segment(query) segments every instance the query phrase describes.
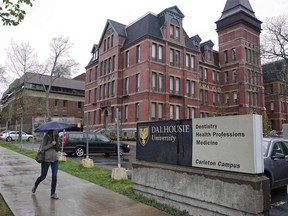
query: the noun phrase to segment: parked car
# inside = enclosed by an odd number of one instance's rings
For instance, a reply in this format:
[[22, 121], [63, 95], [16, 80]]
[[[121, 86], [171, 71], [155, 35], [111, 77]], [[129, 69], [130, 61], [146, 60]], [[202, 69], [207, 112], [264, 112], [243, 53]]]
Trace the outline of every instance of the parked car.
[[[65, 132], [61, 132], [59, 133], [59, 137], [61, 144], [63, 141], [63, 152], [64, 152], [68, 155], [74, 155], [78, 157], [83, 157], [86, 153], [87, 138], [88, 138], [89, 148], [89, 154], [92, 153], [106, 153], [104, 154], [108, 156], [108, 155], [117, 153], [117, 142], [115, 141], [110, 140], [109, 138], [102, 134], [93, 132], [78, 132], [69, 131]], [[120, 156], [124, 153], [128, 153], [130, 151], [130, 147], [128, 144], [121, 142], [120, 145]]]
[[[6, 131], [8, 132], [0, 133], [0, 140], [6, 140], [7, 142], [15, 140], [18, 140], [20, 131]], [[33, 135], [32, 134], [28, 134], [24, 132], [22, 132], [22, 140], [32, 141], [31, 140], [33, 139]]]
[[271, 189], [277, 189], [275, 188], [285, 187], [288, 183], [288, 140], [286, 140], [282, 138], [276, 138], [272, 137], [274, 138], [263, 138], [264, 161], [264, 172], [266, 175], [270, 180], [270, 185]]

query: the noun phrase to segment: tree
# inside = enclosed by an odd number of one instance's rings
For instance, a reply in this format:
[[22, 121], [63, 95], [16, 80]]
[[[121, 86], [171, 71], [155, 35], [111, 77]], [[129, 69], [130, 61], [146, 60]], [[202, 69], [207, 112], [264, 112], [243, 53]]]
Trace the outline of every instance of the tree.
[[36, 52], [34, 48], [32, 48], [28, 42], [24, 43], [18, 44], [11, 40], [10, 47], [6, 49], [7, 60], [6, 65], [9, 71], [17, 75], [19, 76], [17, 77], [21, 77], [24, 75], [28, 72], [32, 73], [37, 72], [39, 65], [37, 59], [38, 57]]
[[264, 21], [264, 32], [262, 36], [262, 56], [269, 61], [282, 60], [286, 61], [285, 62], [287, 66], [288, 64], [288, 16], [286, 15], [276, 17], [268, 18]]
[[25, 10], [22, 9], [23, 5], [27, 5], [32, 7], [32, 0], [18, 0], [13, 2], [9, 0], [2, 0], [3, 3], [1, 4], [0, 2], [0, 16], [4, 25], [13, 25], [15, 26], [19, 24], [24, 18], [26, 14]]
[[49, 108], [49, 97], [52, 86], [56, 79], [66, 77], [66, 78], [70, 77], [73, 72], [73, 69], [76, 69], [78, 65], [73, 59], [70, 59], [69, 52], [73, 46], [73, 45], [68, 37], [58, 36], [60, 37], [54, 38], [52, 39], [50, 45], [50, 56], [46, 63], [42, 68], [43, 74], [48, 74], [50, 77], [48, 86], [43, 83], [42, 84], [46, 92], [46, 109], [47, 117], [50, 118], [51, 116]]

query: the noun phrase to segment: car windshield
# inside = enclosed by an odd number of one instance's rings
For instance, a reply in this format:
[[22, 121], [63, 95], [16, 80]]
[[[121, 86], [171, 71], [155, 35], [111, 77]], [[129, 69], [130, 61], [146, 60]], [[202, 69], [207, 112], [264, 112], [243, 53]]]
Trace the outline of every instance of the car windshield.
[[271, 142], [267, 140], [263, 140], [262, 142], [263, 146], [263, 155], [266, 156], [268, 155], [268, 150]]
[[105, 136], [101, 134], [97, 134], [97, 138], [102, 141], [105, 142], [109, 142], [110, 140]]

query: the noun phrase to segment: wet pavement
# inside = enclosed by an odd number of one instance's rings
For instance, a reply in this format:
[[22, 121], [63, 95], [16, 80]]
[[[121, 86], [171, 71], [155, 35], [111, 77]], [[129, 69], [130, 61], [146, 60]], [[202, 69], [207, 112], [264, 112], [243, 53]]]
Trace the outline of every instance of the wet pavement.
[[40, 165], [35, 162], [35, 160], [4, 148], [0, 146], [0, 192], [14, 214], [16, 216], [62, 216], [64, 215], [83, 216], [87, 215], [92, 216], [104, 215], [111, 216], [140, 216], [144, 215], [155, 216], [169, 215], [155, 208], [151, 207], [130, 199], [124, 196], [87, 181], [78, 178], [59, 170], [57, 188], [57, 193], [60, 198], [59, 200], [50, 200], [51, 171], [49, 170], [47, 177], [39, 186], [35, 194], [31, 194], [31, 190], [34, 182], [40, 173]]

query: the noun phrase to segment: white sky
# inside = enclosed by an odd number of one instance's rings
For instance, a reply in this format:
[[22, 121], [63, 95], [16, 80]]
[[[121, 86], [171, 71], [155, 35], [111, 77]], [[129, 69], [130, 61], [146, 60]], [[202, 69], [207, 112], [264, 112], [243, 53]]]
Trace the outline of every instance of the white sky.
[[[136, 20], [148, 12], [152, 12], [157, 14], [169, 7], [176, 5], [182, 12], [185, 15], [183, 25], [185, 30], [190, 37], [197, 34], [201, 37], [203, 42], [211, 39], [215, 45], [214, 49], [218, 50], [218, 41], [215, 21], [219, 20], [227, 0], [176, 0], [155, 1], [148, 0], [144, 1], [130, 0], [118, 1], [120, 0], [104, 0], [106, 1], [86, 0], [79, 1], [71, 0], [36, 0], [31, 8], [27, 8], [25, 20], [18, 26], [2, 26], [2, 22], [0, 22], [0, 65], [5, 66], [6, 56], [5, 49], [9, 47], [12, 38], [17, 44], [29, 42], [38, 54], [40, 62], [44, 61], [49, 55], [49, 44], [52, 38], [57, 37], [61, 35], [69, 37], [74, 46], [70, 53], [70, 57], [76, 60], [80, 64], [78, 74], [85, 72], [85, 68], [91, 57], [91, 51], [93, 44], [98, 44], [101, 35], [108, 18], [109, 19], [128, 25]], [[288, 12], [288, 0], [249, 0], [257, 18], [263, 22], [265, 18], [287, 14]], [[1, 84], [0, 91], [0, 98], [6, 87]]]

